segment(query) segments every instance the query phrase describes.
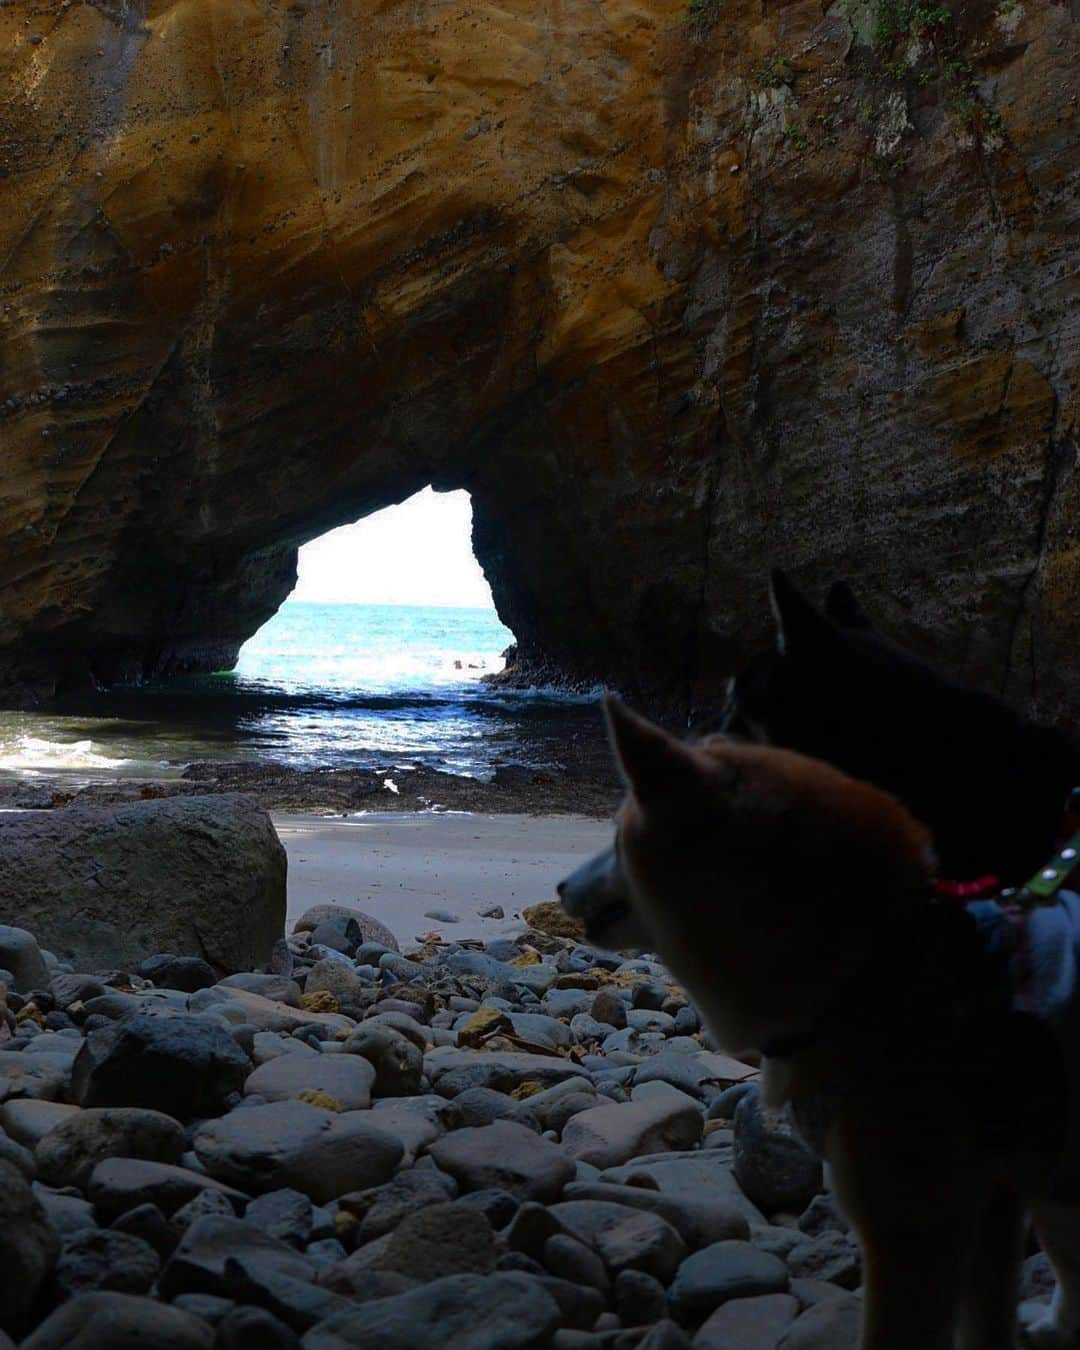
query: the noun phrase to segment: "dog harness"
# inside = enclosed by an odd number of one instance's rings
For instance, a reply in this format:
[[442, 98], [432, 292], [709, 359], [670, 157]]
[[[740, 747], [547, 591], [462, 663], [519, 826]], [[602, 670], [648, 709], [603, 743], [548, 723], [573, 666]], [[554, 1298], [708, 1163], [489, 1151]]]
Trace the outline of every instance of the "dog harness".
[[[1080, 791], [1073, 792], [1066, 812], [1064, 842], [1056, 854], [1019, 890], [1002, 890], [998, 878], [988, 875], [968, 882], [942, 881], [935, 883], [933, 910], [943, 924], [952, 913], [959, 925], [973, 924], [986, 975], [998, 991], [993, 1001], [1003, 1012], [1027, 1015], [1045, 1024], [1059, 1044], [1068, 1094], [1068, 1136], [1051, 1185], [1054, 1198], [1063, 1203], [1080, 1203], [1080, 892], [1067, 888], [1074, 878], [1080, 880]], [[853, 1084], [838, 1080], [817, 1096], [789, 1103], [794, 1123], [808, 1145], [821, 1156], [827, 1129]], [[766, 1057], [785, 1058], [798, 1053], [818, 1040], [821, 1028], [807, 1036], [777, 1041], [761, 1048]], [[1007, 1120], [988, 1122], [988, 1138], [1006, 1144], [1010, 1128]], [[957, 953], [968, 948], [958, 929]], [[955, 909], [947, 901], [959, 902]]]

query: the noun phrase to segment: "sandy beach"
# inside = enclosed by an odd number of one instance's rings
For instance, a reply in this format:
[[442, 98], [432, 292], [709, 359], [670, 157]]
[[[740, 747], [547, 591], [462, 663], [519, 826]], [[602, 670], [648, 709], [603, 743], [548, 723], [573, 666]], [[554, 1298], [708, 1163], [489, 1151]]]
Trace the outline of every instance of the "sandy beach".
[[[449, 938], [492, 937], [521, 930], [521, 908], [554, 897], [554, 886], [580, 859], [607, 845], [613, 836], [610, 823], [576, 816], [480, 815], [461, 813], [362, 813], [338, 818], [274, 812], [273, 821], [289, 855], [288, 927], [306, 907], [319, 903], [353, 904], [385, 923], [405, 945], [424, 932], [437, 931]], [[446, 910], [461, 917], [458, 923], [443, 923], [424, 917], [428, 910]], [[505, 919], [480, 919], [477, 910], [501, 904]]]

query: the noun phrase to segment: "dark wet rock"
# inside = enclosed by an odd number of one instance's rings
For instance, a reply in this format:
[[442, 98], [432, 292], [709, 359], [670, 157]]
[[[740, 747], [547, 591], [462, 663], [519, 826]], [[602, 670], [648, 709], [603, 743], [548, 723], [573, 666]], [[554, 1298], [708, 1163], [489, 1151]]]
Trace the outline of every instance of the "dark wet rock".
[[[576, 1102], [586, 1098], [590, 1107], [600, 1104], [593, 1081], [579, 1073], [539, 1092], [529, 1096], [524, 1104], [537, 1120], [543, 1129], [560, 1128], [559, 1122], [569, 1118], [565, 1113], [564, 1103], [570, 1097]], [[570, 1115], [577, 1114], [575, 1109]]]
[[464, 1191], [494, 1188], [504, 1189], [521, 1198], [548, 1202], [556, 1200], [564, 1185], [574, 1177], [574, 1165], [557, 1146], [523, 1126], [501, 1120], [486, 1126], [461, 1129], [435, 1142], [428, 1150], [439, 1168], [455, 1178]]
[[485, 1215], [494, 1230], [502, 1230], [513, 1220], [522, 1202], [515, 1196], [504, 1190], [492, 1188], [471, 1192], [461, 1197], [458, 1203], [477, 1209]]
[[502, 1253], [497, 1260], [496, 1267], [498, 1271], [515, 1271], [540, 1277], [548, 1273], [540, 1262], [522, 1251], [509, 1250]]
[[758, 1249], [776, 1256], [785, 1261], [792, 1250], [807, 1239], [796, 1230], [783, 1225], [754, 1226], [752, 1234], [753, 1242]]
[[485, 1215], [475, 1208], [458, 1202], [445, 1202], [433, 1205], [408, 1215], [390, 1235], [385, 1249], [374, 1264], [376, 1269], [393, 1271], [425, 1283], [452, 1275], [473, 1273], [489, 1274], [495, 1270], [496, 1250], [493, 1230]]
[[798, 1229], [809, 1236], [818, 1236], [826, 1232], [850, 1232], [850, 1224], [831, 1193], [826, 1192], [815, 1196], [798, 1220]]
[[774, 1350], [784, 1333], [799, 1313], [799, 1302], [789, 1294], [778, 1293], [731, 1300], [718, 1307], [699, 1328], [693, 1342], [694, 1350], [764, 1350]]
[[684, 1201], [711, 1203], [729, 1214], [733, 1211], [742, 1214], [750, 1225], [762, 1225], [766, 1222], [763, 1214], [744, 1194], [735, 1180], [730, 1167], [710, 1151], [699, 1151], [694, 1153], [661, 1155], [646, 1159], [637, 1159], [619, 1168], [607, 1169], [600, 1174], [599, 1181], [619, 1184], [652, 1185], [664, 1195]]
[[669, 1291], [672, 1310], [678, 1321], [688, 1323], [700, 1321], [728, 1300], [787, 1292], [790, 1277], [784, 1263], [776, 1257], [760, 1251], [747, 1242], [725, 1241], [707, 1247], [687, 1258], [680, 1266]]
[[309, 1242], [305, 1249], [305, 1255], [319, 1270], [336, 1265], [345, 1260], [348, 1254], [344, 1245], [336, 1238], [322, 1238], [315, 1241]]
[[262, 1258], [242, 1250], [229, 1261], [227, 1274], [241, 1303], [262, 1307], [299, 1334], [328, 1318], [350, 1310], [354, 1306], [349, 1300], [331, 1290], [311, 1282], [310, 1278], [298, 1278], [267, 1267]]
[[71, 1005], [80, 1002], [84, 1003], [94, 998], [105, 994], [106, 986], [94, 975], [73, 972], [69, 973], [63, 972], [52, 976], [49, 987], [58, 1008], [65, 1009]]
[[559, 1058], [522, 1052], [494, 1052], [440, 1048], [428, 1053], [424, 1061], [425, 1072], [431, 1081], [435, 1092], [450, 1099], [469, 1088], [486, 1087], [497, 1091], [510, 1092], [526, 1083], [534, 1083], [547, 1087], [581, 1075], [581, 1070], [570, 1061]]
[[625, 1185], [606, 1182], [575, 1182], [565, 1188], [563, 1198], [567, 1200], [597, 1200], [624, 1205], [657, 1214], [675, 1227], [691, 1250], [725, 1239], [745, 1239], [749, 1236], [750, 1226], [745, 1214], [722, 1195], [707, 1192], [697, 1195], [686, 1191], [670, 1192], [639, 1185]]
[[599, 1105], [575, 1115], [566, 1125], [562, 1142], [570, 1156], [603, 1168], [618, 1166], [632, 1158], [666, 1150], [680, 1151], [688, 1149], [700, 1141], [703, 1127], [702, 1113], [694, 1101], [681, 1096], [665, 1096], [656, 1099]]
[[48, 968], [43, 958], [36, 939], [32, 933], [22, 928], [0, 924], [0, 967], [9, 972], [13, 978], [14, 989], [22, 994], [34, 989], [45, 989], [49, 987], [50, 979]]
[[129, 1157], [170, 1164], [178, 1163], [185, 1147], [184, 1131], [176, 1120], [162, 1112], [136, 1107], [119, 1106], [86, 1109], [61, 1121], [38, 1142], [35, 1152], [40, 1179], [53, 1186], [75, 1185], [84, 1190], [95, 1166], [107, 1157]]
[[292, 1008], [287, 1005], [247, 990], [217, 985], [213, 988], [202, 990], [190, 997], [189, 1006], [193, 1013], [211, 1012], [215, 1017], [224, 1017], [235, 1023], [249, 1023], [259, 1031], [294, 1033], [300, 1030], [314, 1029], [324, 1036], [333, 1036], [340, 1030], [351, 1030], [352, 1022], [344, 1016], [334, 1013], [322, 1013]]
[[250, 972], [238, 972], [219, 981], [220, 988], [239, 988], [285, 1004], [291, 1007], [300, 1007], [301, 990], [298, 984], [291, 978], [268, 973]]
[[287, 1188], [281, 1188], [256, 1197], [247, 1207], [244, 1214], [245, 1222], [253, 1225], [266, 1234], [301, 1250], [309, 1240], [314, 1224], [314, 1210], [310, 1199], [298, 1191]]
[[235, 1212], [229, 1199], [219, 1191], [211, 1190], [203, 1190], [175, 1211], [171, 1220], [172, 1225], [179, 1236], [193, 1223], [204, 1217], [222, 1217], [233, 1218]]
[[480, 1126], [490, 1124], [497, 1120], [509, 1120], [539, 1133], [540, 1127], [535, 1114], [527, 1103], [517, 1101], [507, 1094], [484, 1088], [472, 1088], [454, 1097], [454, 1104], [460, 1114], [462, 1126]]
[[432, 1031], [409, 1015], [393, 1011], [384, 1011], [366, 1018], [367, 1023], [374, 1026], [385, 1025], [403, 1035], [415, 1045], [423, 1055], [433, 1042]]
[[161, 1111], [183, 1120], [221, 1109], [231, 1094], [241, 1088], [252, 1067], [247, 1056], [223, 1027], [209, 1019], [183, 1016], [159, 1017], [138, 1014], [90, 1033], [75, 1062], [72, 1078], [73, 1093], [82, 1106], [139, 1106]]
[[235, 1207], [242, 1207], [249, 1198], [242, 1191], [229, 1187], [209, 1176], [185, 1168], [136, 1159], [112, 1158], [99, 1163], [92, 1172], [88, 1186], [88, 1195], [98, 1212], [107, 1223], [113, 1221], [120, 1215], [142, 1204], [155, 1204], [169, 1217], [203, 1190], [214, 1190], [226, 1196]]
[[[321, 1093], [332, 1099], [341, 1111], [352, 1111], [369, 1107], [376, 1074], [371, 1064], [360, 1056], [315, 1053], [311, 1055], [285, 1054], [266, 1062], [248, 1076], [243, 1087], [245, 1095], [255, 1095], [268, 1102], [281, 1102], [300, 1098], [302, 1093]], [[414, 1048], [409, 1049], [420, 1058]]]
[[615, 1310], [624, 1326], [639, 1326], [654, 1323], [667, 1315], [667, 1298], [664, 1285], [652, 1275], [640, 1270], [627, 1269], [620, 1272], [615, 1280], [614, 1293]]
[[218, 978], [212, 966], [201, 957], [162, 953], [142, 961], [136, 968], [137, 975], [151, 981], [160, 988], [167, 988], [192, 993], [215, 984]]
[[693, 1007], [683, 1006], [675, 1014], [675, 1034], [680, 1035], [693, 1035], [701, 1029], [701, 1022], [698, 1014]]
[[107, 1350], [213, 1350], [213, 1331], [205, 1322], [189, 1313], [152, 1300], [121, 1293], [89, 1293], [62, 1305], [22, 1345], [21, 1350]]
[[527, 1255], [533, 1260], [539, 1262], [546, 1242], [551, 1237], [565, 1231], [548, 1207], [534, 1202], [524, 1202], [518, 1209], [505, 1235], [509, 1248]]
[[851, 1294], [818, 1304], [802, 1313], [786, 1330], [777, 1344], [776, 1350], [856, 1350], [859, 1340], [862, 1302]]
[[306, 1194], [317, 1203], [324, 1203], [349, 1191], [371, 1187], [388, 1180], [403, 1156], [403, 1145], [388, 1132], [377, 1127], [372, 1112], [354, 1111], [339, 1114], [297, 1101], [285, 1101], [249, 1108], [202, 1124], [194, 1138], [194, 1150], [209, 1174], [224, 1182], [255, 1193], [289, 1186]]
[[34, 1192], [50, 1226], [63, 1240], [87, 1228], [96, 1228], [98, 1224], [93, 1205], [77, 1196], [58, 1193], [37, 1183], [34, 1187]]
[[845, 1289], [854, 1290], [861, 1283], [862, 1273], [861, 1253], [856, 1239], [849, 1233], [825, 1232], [816, 1237], [808, 1237], [793, 1246], [785, 1259], [792, 1277], [820, 1280], [835, 1284]]
[[604, 1262], [594, 1250], [573, 1236], [563, 1233], [556, 1233], [545, 1241], [542, 1254], [542, 1264], [554, 1276], [597, 1289], [602, 1294], [606, 1296], [610, 1289], [610, 1282]]
[[88, 1229], [65, 1241], [53, 1275], [54, 1285], [59, 1296], [66, 1299], [94, 1291], [112, 1291], [131, 1294], [144, 1294], [150, 1289], [161, 1267], [160, 1255], [147, 1243], [134, 1235], [110, 1229]]
[[359, 1220], [355, 1238], [362, 1244], [391, 1232], [409, 1215], [428, 1206], [454, 1198], [458, 1185], [441, 1171], [403, 1171], [382, 1186], [343, 1195], [339, 1199], [339, 1206]]
[[0, 1160], [16, 1168], [29, 1181], [33, 1181], [37, 1175], [37, 1167], [34, 1155], [31, 1151], [0, 1131]]
[[346, 1055], [361, 1057], [372, 1066], [375, 1072], [373, 1095], [381, 1098], [413, 1095], [419, 1091], [424, 1067], [423, 1054], [409, 1038], [385, 1024], [365, 1022], [348, 1035], [342, 1045]]
[[238, 1279], [230, 1264], [242, 1257], [257, 1265], [265, 1279], [273, 1275], [288, 1276], [300, 1280], [310, 1280], [315, 1272], [302, 1255], [286, 1244], [239, 1219], [216, 1216], [208, 1216], [197, 1220], [189, 1227], [160, 1275], [159, 1287], [164, 1298], [171, 1299], [181, 1293], [207, 1293], [223, 1297], [237, 1297]]
[[542, 1272], [537, 1281], [558, 1304], [561, 1327], [582, 1330], [594, 1326], [605, 1310], [605, 1298], [599, 1291], [587, 1285], [567, 1280]]
[[351, 957], [356, 950], [366, 939], [360, 925], [353, 915], [338, 913], [322, 919], [311, 932], [311, 942], [313, 946], [326, 947]]
[[627, 1011], [626, 1004], [615, 991], [608, 989], [601, 989], [596, 994], [589, 1009], [591, 1016], [599, 1022], [607, 1024], [617, 1030], [627, 1026]]
[[739, 1103], [734, 1116], [734, 1170], [737, 1181], [744, 1192], [764, 1213], [790, 1212], [801, 1213], [822, 1187], [822, 1169], [820, 1161], [809, 1151], [785, 1116], [764, 1111], [759, 1091], [746, 1093]]
[[404, 1150], [403, 1165], [408, 1167], [428, 1147], [449, 1129], [456, 1127], [459, 1121], [452, 1103], [431, 1093], [411, 1098], [395, 1098], [373, 1101], [370, 1119], [373, 1124], [393, 1135], [401, 1144]]
[[631, 1004], [633, 1009], [660, 1010], [669, 995], [668, 986], [659, 980], [644, 980], [633, 985], [631, 993]]
[[643, 1270], [667, 1284], [686, 1255], [686, 1247], [677, 1231], [658, 1215], [600, 1201], [571, 1201], [552, 1206], [549, 1212], [560, 1228], [588, 1245], [600, 1255], [611, 1273], [616, 1275], [623, 1269]]
[[181, 1294], [174, 1299], [171, 1306], [184, 1310], [216, 1327], [230, 1311], [237, 1306], [234, 1300], [206, 1294]]
[[755, 1090], [755, 1084], [747, 1082], [734, 1084], [720, 1092], [709, 1104], [706, 1113], [706, 1119], [733, 1120], [738, 1104], [746, 1094]]
[[22, 1331], [56, 1263], [60, 1248], [60, 1240], [47, 1221], [45, 1213], [28, 1181], [10, 1163], [0, 1162], [0, 1329], [14, 1334]]
[[375, 1300], [316, 1326], [303, 1339], [304, 1350], [395, 1350], [430, 1350], [434, 1346], [449, 1350], [498, 1346], [499, 1350], [539, 1350], [561, 1322], [559, 1305], [541, 1282], [520, 1273], [508, 1272], [490, 1276], [458, 1275], [441, 1279], [394, 1298]]
[[246, 1306], [231, 1309], [218, 1323], [213, 1350], [300, 1350], [301, 1342], [296, 1333], [288, 1326], [266, 1310], [258, 1307]]
[[726, 1057], [706, 1051], [690, 1054], [685, 1054], [664, 1050], [652, 1056], [638, 1068], [635, 1074], [635, 1085], [657, 1080], [666, 1082], [692, 1097], [709, 1104], [729, 1083], [728, 1074], [738, 1073], [745, 1077], [752, 1074], [753, 1070]]
[[345, 917], [354, 920], [360, 930], [361, 941], [358, 947], [368, 944], [377, 944], [381, 949], [397, 953], [400, 949], [397, 940], [389, 929], [377, 919], [351, 907], [332, 904], [319, 904], [309, 908], [298, 918], [293, 926], [294, 933], [307, 932], [313, 933], [322, 922], [339, 917]]
[[131, 1235], [140, 1239], [151, 1247], [162, 1261], [167, 1260], [175, 1250], [179, 1237], [176, 1226], [170, 1223], [157, 1205], [146, 1203], [118, 1216], [111, 1226], [114, 1231]]
[[338, 960], [324, 959], [316, 962], [308, 972], [304, 985], [305, 993], [310, 994], [321, 992], [332, 993], [341, 1005], [357, 998], [365, 990], [365, 985], [357, 973], [350, 965]]
[[70, 1098], [71, 1060], [65, 1056], [7, 1050], [0, 1046], [0, 1102], [22, 1098], [50, 1101], [60, 1101]]

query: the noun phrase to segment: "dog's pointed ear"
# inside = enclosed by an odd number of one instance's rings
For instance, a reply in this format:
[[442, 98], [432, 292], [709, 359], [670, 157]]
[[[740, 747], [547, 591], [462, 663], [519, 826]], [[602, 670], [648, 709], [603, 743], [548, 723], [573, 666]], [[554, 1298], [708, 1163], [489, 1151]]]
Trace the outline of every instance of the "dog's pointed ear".
[[604, 709], [613, 749], [625, 780], [641, 805], [647, 809], [678, 809], [686, 802], [699, 800], [708, 783], [708, 771], [698, 754], [690, 747], [631, 710], [612, 694], [604, 694]]
[[871, 621], [861, 606], [849, 584], [845, 581], [839, 580], [833, 584], [827, 596], [824, 609], [825, 615], [841, 627], [867, 629], [872, 627]]
[[773, 569], [770, 580], [770, 601], [776, 623], [778, 651], [783, 654], [822, 642], [833, 634], [832, 624], [803, 595], [780, 569]]

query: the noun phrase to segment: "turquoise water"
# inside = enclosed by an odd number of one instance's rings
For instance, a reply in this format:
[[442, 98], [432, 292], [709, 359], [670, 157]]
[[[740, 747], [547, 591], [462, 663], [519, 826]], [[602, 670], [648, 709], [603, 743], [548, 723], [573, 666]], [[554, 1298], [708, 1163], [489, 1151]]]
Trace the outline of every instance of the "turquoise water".
[[500, 764], [557, 765], [568, 739], [599, 734], [595, 698], [564, 696], [551, 691], [504, 691], [486, 686], [480, 677], [502, 669], [502, 652], [514, 639], [492, 610], [410, 606], [324, 604], [290, 601], [243, 648], [235, 671], [107, 692], [42, 713], [0, 713], [0, 772], [29, 776], [58, 772], [98, 779], [120, 773], [171, 772], [197, 760], [265, 760], [301, 767], [400, 767], [418, 764], [487, 778]]

